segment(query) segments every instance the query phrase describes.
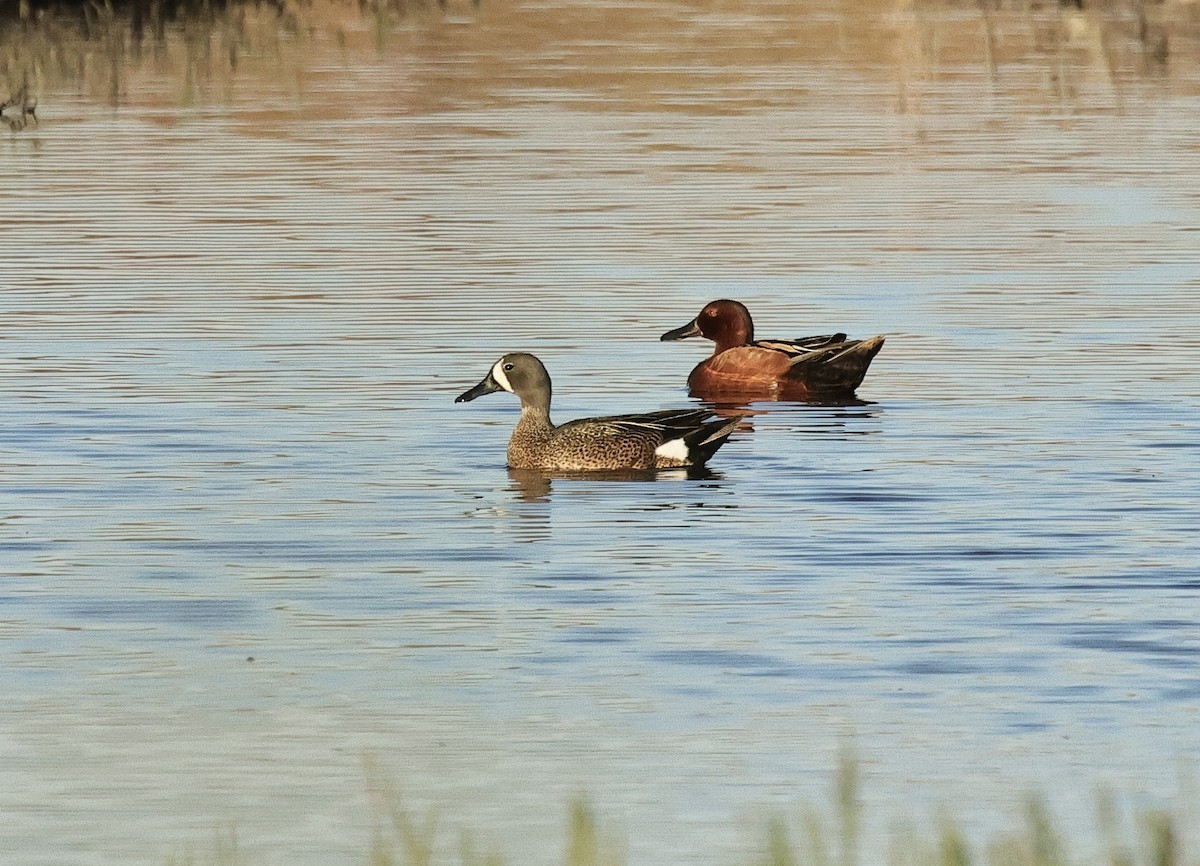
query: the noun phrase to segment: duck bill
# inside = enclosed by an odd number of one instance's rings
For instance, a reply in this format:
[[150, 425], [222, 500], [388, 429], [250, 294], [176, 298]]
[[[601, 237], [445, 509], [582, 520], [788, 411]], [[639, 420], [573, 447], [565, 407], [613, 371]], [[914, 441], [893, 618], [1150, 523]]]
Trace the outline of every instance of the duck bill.
[[484, 395], [503, 390], [501, 386], [495, 379], [490, 371], [486, 377], [476, 385], [460, 395], [455, 399], [455, 403], [468, 402]]
[[699, 321], [695, 319], [682, 327], [671, 330], [665, 333], [660, 337], [660, 341], [674, 341], [702, 335], [698, 322]]

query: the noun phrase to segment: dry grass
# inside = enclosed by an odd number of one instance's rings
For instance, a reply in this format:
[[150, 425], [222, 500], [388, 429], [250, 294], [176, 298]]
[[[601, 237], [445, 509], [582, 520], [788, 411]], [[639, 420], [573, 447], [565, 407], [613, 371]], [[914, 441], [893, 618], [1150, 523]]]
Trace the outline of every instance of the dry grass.
[[[1061, 831], [1045, 798], [1029, 796], [1012, 829], [974, 846], [967, 830], [943, 813], [924, 827], [909, 821], [893, 832], [886, 854], [886, 866], [1200, 866], [1195, 851], [1187, 851], [1187, 810], [1182, 802], [1178, 810], [1150, 810], [1131, 815], [1123, 814], [1113, 796], [1100, 796], [1097, 802], [1097, 836], [1087, 839], [1069, 838]], [[778, 815], [764, 817], [761, 845], [730, 866], [883, 866], [865, 862], [861, 853], [863, 814], [859, 793], [860, 773], [856, 760], [844, 755], [836, 774], [827, 808], [804, 807], [793, 817]], [[417, 815], [407, 808], [398, 789], [383, 781], [368, 767], [376, 824], [365, 866], [498, 866], [525, 861], [520, 852], [511, 852], [507, 858], [493, 852], [480, 853], [469, 833], [461, 837], [456, 855], [439, 857], [439, 815]], [[568, 806], [566, 845], [562, 855], [563, 866], [621, 866], [628, 860], [617, 835], [604, 831], [592, 806], [583, 798]], [[191, 855], [167, 861], [170, 866], [254, 866], [239, 852], [235, 833], [217, 836], [212, 854], [205, 859]]]

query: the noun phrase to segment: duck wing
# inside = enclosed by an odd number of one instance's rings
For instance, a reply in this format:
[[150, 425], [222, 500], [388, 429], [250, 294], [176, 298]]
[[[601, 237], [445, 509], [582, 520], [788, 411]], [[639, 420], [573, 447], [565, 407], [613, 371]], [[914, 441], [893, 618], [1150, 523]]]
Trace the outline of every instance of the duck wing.
[[658, 444], [694, 429], [711, 417], [712, 413], [704, 409], [668, 409], [658, 411], [579, 419], [564, 424], [559, 429], [574, 427], [590, 429], [599, 435], [631, 437]]
[[884, 336], [878, 335], [867, 339], [857, 340], [845, 340], [795, 354], [790, 361], [787, 378], [803, 383], [809, 390], [819, 392], [838, 392], [853, 391], [862, 381], [872, 360], [882, 347], [885, 340]]
[[653, 468], [700, 465], [707, 461], [725, 442], [741, 420], [741, 416], [730, 418], [714, 418], [710, 411], [703, 409], [670, 409], [651, 412], [579, 419], [557, 427], [554, 436], [587, 443], [622, 457], [623, 464]]
[[847, 336], [844, 332], [835, 334], [811, 336], [798, 338], [791, 340], [763, 340], [755, 341], [752, 345], [795, 356], [801, 356], [831, 346], [841, 344], [847, 340]]

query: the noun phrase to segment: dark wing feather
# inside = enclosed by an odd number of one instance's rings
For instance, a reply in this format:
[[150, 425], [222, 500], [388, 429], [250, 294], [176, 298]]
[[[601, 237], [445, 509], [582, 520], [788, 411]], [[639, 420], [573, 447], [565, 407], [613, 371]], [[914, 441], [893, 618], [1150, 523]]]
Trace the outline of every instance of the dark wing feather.
[[633, 436], [640, 438], [653, 438], [660, 444], [670, 439], [679, 437], [701, 425], [712, 413], [703, 409], [670, 409], [651, 412], [600, 417], [582, 420], [592, 425], [603, 425], [604, 429], [612, 435]]
[[847, 337], [846, 333], [835, 333], [835, 334], [804, 337], [791, 340], [758, 340], [752, 345], [781, 352], [791, 356], [801, 356], [831, 346], [840, 344], [846, 341]]
[[812, 389], [826, 391], [840, 391], [853, 390], [861, 383], [872, 360], [884, 344], [884, 336], [876, 336], [867, 339], [843, 341], [793, 356], [790, 362], [789, 376], [803, 377], [803, 381]]

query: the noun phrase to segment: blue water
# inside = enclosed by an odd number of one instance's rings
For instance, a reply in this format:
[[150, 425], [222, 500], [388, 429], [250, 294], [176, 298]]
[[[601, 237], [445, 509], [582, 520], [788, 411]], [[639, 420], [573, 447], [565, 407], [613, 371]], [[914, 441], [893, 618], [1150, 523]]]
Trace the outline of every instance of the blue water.
[[[670, 38], [670, 30], [565, 35], [562, 52], [595, 73], [566, 88], [554, 50], [515, 72], [529, 46], [473, 42], [481, 27], [525, 33], [531, 10], [410, 32], [496, 75], [430, 106], [400, 84], [409, 74], [438, 81], [438, 63], [395, 45], [325, 68], [318, 43], [308, 86], [288, 99], [246, 86], [197, 107], [162, 105], [158, 80], [132, 80], [119, 110], [65, 88], [43, 95], [38, 125], [12, 134], [7, 150], [0, 307], [4, 424], [0, 431], [0, 814], [0, 846], [16, 864], [164, 863], [236, 825], [239, 848], [252, 863], [361, 863], [380, 815], [369, 792], [385, 778], [419, 814], [437, 809], [450, 851], [461, 828], [517, 863], [558, 863], [568, 798], [582, 790], [625, 837], [631, 864], [747, 862], [765, 809], [826, 802], [839, 749], [851, 744], [862, 761], [870, 851], [884, 845], [889, 820], [950, 806], [979, 837], [1004, 824], [1028, 789], [1043, 789], [1070, 826], [1087, 826], [1094, 791], [1110, 785], [1145, 803], [1163, 802], [1200, 749], [1200, 555], [1197, 430], [1200, 425], [1200, 198], [1195, 189], [1196, 66], [1179, 62], [1166, 79], [1119, 70], [1120, 88], [1094, 84], [1086, 57], [1064, 60], [1076, 92], [1037, 91], [1049, 58], [1015, 60], [1000, 77], [904, 79], [921, 104], [898, 111], [896, 69], [800, 56], [793, 64], [698, 44], [671, 49], [711, 73], [699, 79], [618, 59]], [[505, 470], [504, 447], [518, 411], [509, 394], [453, 405], [505, 350], [535, 351], [555, 378], [555, 419], [687, 405], [686, 374], [706, 347], [656, 340], [720, 295], [745, 301], [765, 338], [835, 330], [889, 336], [852, 406], [759, 403], [704, 476], [632, 480], [545, 478]]]

